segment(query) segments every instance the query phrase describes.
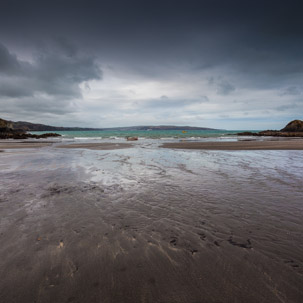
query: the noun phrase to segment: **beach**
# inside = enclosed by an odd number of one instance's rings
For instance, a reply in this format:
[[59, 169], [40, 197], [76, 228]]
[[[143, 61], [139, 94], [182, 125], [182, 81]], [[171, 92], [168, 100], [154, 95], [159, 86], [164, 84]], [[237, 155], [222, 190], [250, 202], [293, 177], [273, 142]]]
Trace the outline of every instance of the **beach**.
[[188, 142], [184, 141], [184, 142], [165, 143], [160, 146], [164, 148], [183, 149], [189, 149], [212, 150], [224, 150], [228, 151], [237, 150], [303, 150], [303, 140], [298, 139], [296, 140], [278, 140], [268, 141], [246, 140], [231, 142]]
[[[175, 142], [164, 143], [159, 146], [163, 148], [182, 149], [214, 150], [220, 150], [224, 151], [241, 150], [303, 150], [303, 139], [295, 139], [287, 140], [283, 140], [242, 140], [229, 142], [223, 141], [193, 142], [186, 140], [179, 140]], [[88, 142], [84, 143], [59, 144], [55, 148], [74, 149], [108, 150], [128, 148], [134, 146], [130, 143], [121, 142], [117, 143], [113, 142], [107, 142], [97, 143]], [[16, 141], [18, 142], [10, 141], [3, 141], [2, 143], [0, 140], [0, 149], [9, 149], [38, 148], [52, 145], [55, 142], [49, 141]]]
[[125, 140], [64, 141], [0, 142], [0, 217], [0, 272], [0, 302], [113, 302], [205, 303], [216, 302], [302, 302], [303, 264], [302, 224], [303, 206], [302, 155], [303, 141], [295, 140], [179, 142], [179, 140], [142, 140], [129, 144]]
[[132, 144], [126, 143], [79, 143], [77, 144], [70, 144], [58, 145], [57, 148], [65, 148], [69, 149], [78, 148], [82, 149], [101, 150], [112, 150], [119, 149], [128, 148], [132, 147]]
[[49, 146], [54, 143], [53, 142], [41, 141], [43, 142], [37, 141], [24, 141], [18, 140], [14, 141], [10, 140], [0, 140], [0, 150], [11, 149], [18, 149], [31, 148], [29, 149], [35, 148], [37, 148]]

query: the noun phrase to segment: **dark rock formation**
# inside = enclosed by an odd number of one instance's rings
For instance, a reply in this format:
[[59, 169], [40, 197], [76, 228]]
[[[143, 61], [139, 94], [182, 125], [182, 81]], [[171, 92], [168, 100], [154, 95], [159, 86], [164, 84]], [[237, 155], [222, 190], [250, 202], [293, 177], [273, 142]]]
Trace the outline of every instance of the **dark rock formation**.
[[242, 136], [258, 136], [258, 133], [256, 133], [247, 131], [245, 132], [237, 133], [237, 135]]
[[281, 129], [280, 131], [274, 130], [270, 130], [262, 131], [257, 133], [251, 132], [245, 132], [239, 133], [236, 135], [243, 136], [265, 136], [284, 137], [303, 137], [303, 121], [299, 120], [294, 120], [287, 124], [285, 128]]
[[283, 137], [303, 137], [303, 132], [294, 132], [280, 131], [268, 130], [266, 131], [262, 131], [258, 133], [257, 132], [257, 136], [266, 136]]
[[40, 135], [30, 134], [21, 129], [15, 129], [13, 124], [11, 121], [7, 121], [3, 119], [0, 119], [0, 139], [20, 139], [35, 138], [37, 139], [51, 137], [56, 137], [61, 136], [61, 135], [54, 133], [47, 133]]
[[0, 118], [0, 129], [4, 129], [8, 128], [9, 129], [13, 129], [13, 123], [11, 121], [7, 121], [3, 119]]
[[294, 120], [290, 122], [282, 129], [281, 128], [281, 132], [303, 132], [303, 121], [301, 120]]

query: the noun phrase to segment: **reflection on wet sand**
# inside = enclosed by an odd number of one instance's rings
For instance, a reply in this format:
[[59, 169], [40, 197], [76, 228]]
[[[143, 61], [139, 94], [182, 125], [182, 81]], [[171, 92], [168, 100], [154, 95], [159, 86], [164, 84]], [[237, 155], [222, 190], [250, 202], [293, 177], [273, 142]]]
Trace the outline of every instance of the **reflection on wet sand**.
[[243, 141], [229, 142], [219, 142], [221, 141], [213, 142], [185, 142], [169, 143], [165, 143], [160, 146], [165, 148], [184, 149], [190, 149], [213, 150], [303, 150], [303, 139], [296, 139], [294, 140], [287, 140], [259, 141], [255, 140], [251, 141], [247, 141], [241, 140]]
[[57, 148], [65, 148], [69, 149], [76, 148], [86, 149], [97, 150], [113, 150], [118, 149], [129, 148], [133, 146], [132, 144], [128, 143], [82, 143], [80, 144], [70, 144], [58, 145]]
[[63, 149], [52, 148], [37, 149], [30, 153], [2, 153], [0, 160], [0, 210], [1, 214], [0, 229], [1, 244], [0, 251], [0, 267], [1, 271], [0, 292], [3, 302], [222, 302], [301, 302], [303, 277], [302, 215], [303, 211], [302, 199], [303, 191], [301, 151], [239, 151], [235, 152], [161, 149], [152, 145], [115, 150]]

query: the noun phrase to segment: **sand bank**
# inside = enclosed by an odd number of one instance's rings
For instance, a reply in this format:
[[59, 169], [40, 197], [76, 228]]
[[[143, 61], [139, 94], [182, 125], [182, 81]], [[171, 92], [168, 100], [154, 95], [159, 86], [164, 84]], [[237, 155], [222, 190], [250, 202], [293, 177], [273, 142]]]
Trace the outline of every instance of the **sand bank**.
[[111, 150], [129, 148], [133, 146], [134, 145], [127, 143], [81, 143], [79, 144], [72, 144], [60, 145], [56, 147], [59, 148], [65, 148], [69, 149], [78, 148], [84, 149], [99, 150]]
[[169, 143], [165, 143], [159, 147], [167, 148], [180, 149], [189, 149], [212, 150], [303, 150], [303, 140], [284, 140], [280, 141], [248, 141], [226, 142], [187, 142]]
[[0, 149], [14, 149], [33, 148], [40, 148], [48, 146], [49, 146], [54, 142], [37, 142], [31, 141], [27, 142], [25, 141], [3, 141], [1, 142], [0, 143]]

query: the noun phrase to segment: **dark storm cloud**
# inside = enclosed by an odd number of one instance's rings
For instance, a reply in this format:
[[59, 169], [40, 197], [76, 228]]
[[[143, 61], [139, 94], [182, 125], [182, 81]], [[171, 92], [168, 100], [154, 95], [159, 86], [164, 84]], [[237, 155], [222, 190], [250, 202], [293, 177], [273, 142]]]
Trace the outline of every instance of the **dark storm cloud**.
[[[130, 80], [144, 79], [151, 82], [175, 82], [177, 88], [186, 82], [186, 78], [197, 79], [195, 88], [192, 84], [193, 98], [188, 84], [184, 90], [184, 96], [176, 95], [163, 89], [158, 95], [167, 94], [168, 98], [156, 99], [156, 94], [143, 100], [141, 107], [151, 109], [201, 105], [201, 100], [197, 96], [208, 96], [212, 103], [216, 96], [220, 100], [216, 110], [232, 102], [230, 98], [244, 90], [250, 91], [251, 97], [249, 110], [254, 111], [260, 107], [258, 100], [261, 91], [276, 90], [280, 103], [272, 106], [280, 111], [290, 110], [287, 103], [294, 104], [287, 97], [297, 98], [295, 105], [300, 103], [299, 98], [302, 94], [303, 60], [303, 2], [298, 0], [289, 1], [257, 0], [253, 1], [235, 0], [193, 0], [183, 1], [173, 0], [135, 1], [131, 0], [101, 1], [31, 1], [3, 0], [0, 4], [0, 67], [0, 96], [15, 100], [17, 109], [21, 99], [28, 100], [26, 110], [43, 110], [43, 106], [37, 106], [29, 101], [32, 96], [39, 104], [48, 103], [46, 108], [49, 112], [63, 102], [65, 111], [75, 112], [75, 106], [69, 102], [74, 98], [81, 98], [80, 83], [89, 91], [93, 91], [93, 85], [84, 82], [101, 78], [101, 72], [95, 60], [105, 66], [111, 68]], [[203, 86], [199, 92], [199, 84], [211, 77], [215, 80], [209, 84], [209, 91]], [[101, 108], [107, 101], [100, 97], [94, 106]], [[115, 87], [110, 87], [114, 95], [122, 93]], [[117, 108], [126, 101], [121, 97], [121, 103], [116, 103]], [[44, 93], [48, 98], [37, 96]], [[267, 100], [275, 98], [266, 95]]]
[[303, 22], [301, 16], [303, 6], [301, 1], [243, 1], [238, 0], [222, 1], [215, 0], [163, 1], [133, 1], [53, 1], [49, 2], [35, 1], [3, 1], [0, 8], [0, 32], [6, 41], [20, 39], [18, 48], [28, 44], [34, 44], [38, 41], [50, 39], [58, 33], [75, 41], [85, 49], [94, 51], [97, 56], [107, 61], [114, 61], [133, 69], [139, 73], [148, 77], [164, 77], [163, 64], [167, 67], [166, 73], [172, 67], [180, 69], [207, 69], [220, 66], [245, 74], [256, 86], [263, 86], [253, 76], [262, 74], [267, 76], [263, 80], [270, 81], [274, 78], [302, 72], [303, 44]]
[[20, 97], [33, 96], [37, 93], [43, 93], [52, 96], [61, 96], [66, 98], [81, 97], [81, 92], [79, 86], [80, 83], [94, 79], [100, 79], [101, 75], [101, 71], [93, 58], [86, 55], [79, 54], [75, 48], [73, 48], [64, 41], [56, 41], [55, 46], [42, 47], [39, 51], [35, 50], [35, 55], [32, 62], [19, 60], [16, 55], [12, 53], [2, 44], [0, 44], [0, 96], [13, 97]]
[[11, 75], [16, 73], [19, 72], [20, 68], [18, 60], [16, 56], [17, 55], [14, 55], [10, 54], [8, 50], [4, 45], [0, 44], [0, 73], [4, 73], [8, 75]]
[[10, 77], [7, 78], [0, 75], [0, 97], [19, 98], [27, 97], [29, 96], [33, 96], [33, 89], [32, 84], [30, 79], [29, 82], [26, 78], [22, 78]]

